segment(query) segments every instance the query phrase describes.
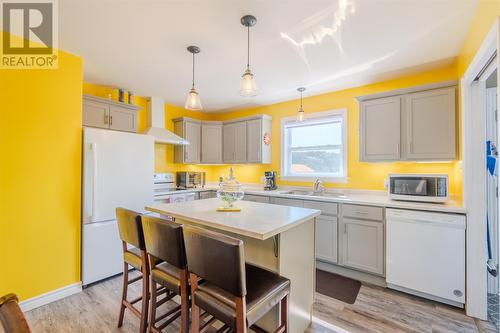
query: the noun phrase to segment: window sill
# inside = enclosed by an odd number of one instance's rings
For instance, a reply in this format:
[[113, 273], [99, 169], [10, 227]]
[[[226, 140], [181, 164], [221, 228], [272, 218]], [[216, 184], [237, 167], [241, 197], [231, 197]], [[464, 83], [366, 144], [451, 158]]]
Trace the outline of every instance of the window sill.
[[344, 184], [348, 182], [348, 178], [346, 177], [332, 177], [310, 176], [282, 176], [281, 175], [280, 180], [288, 181], [309, 182], [313, 182], [318, 178], [322, 181], [326, 183], [342, 183]]

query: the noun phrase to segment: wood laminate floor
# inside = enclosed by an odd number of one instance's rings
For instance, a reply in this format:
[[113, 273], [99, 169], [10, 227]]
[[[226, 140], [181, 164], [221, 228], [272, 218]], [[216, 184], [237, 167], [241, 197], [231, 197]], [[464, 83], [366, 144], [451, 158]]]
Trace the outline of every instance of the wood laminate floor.
[[[466, 316], [462, 310], [457, 309], [395, 291], [363, 284], [355, 304], [350, 305], [320, 294], [316, 294], [316, 301], [314, 305], [314, 319], [307, 333], [358, 332], [441, 332], [484, 332], [488, 333], [497, 332], [494, 325], [488, 322], [476, 320]], [[34, 333], [59, 332], [138, 332], [138, 320], [126, 311], [124, 325], [121, 329], [116, 328], [121, 290], [121, 275], [86, 288], [83, 292], [39, 308], [33, 310], [26, 313], [27, 318]], [[136, 283], [129, 294], [131, 299], [140, 294], [140, 283]], [[179, 332], [179, 319], [164, 331], [167, 332]]]

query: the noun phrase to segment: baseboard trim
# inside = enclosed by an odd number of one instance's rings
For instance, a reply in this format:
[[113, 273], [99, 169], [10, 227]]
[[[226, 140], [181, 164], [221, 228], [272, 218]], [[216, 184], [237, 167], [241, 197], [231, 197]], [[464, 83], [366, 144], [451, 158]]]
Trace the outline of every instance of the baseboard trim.
[[82, 282], [78, 282], [69, 285], [46, 293], [26, 300], [20, 302], [20, 306], [23, 312], [25, 312], [53, 302], [78, 293], [82, 291]]

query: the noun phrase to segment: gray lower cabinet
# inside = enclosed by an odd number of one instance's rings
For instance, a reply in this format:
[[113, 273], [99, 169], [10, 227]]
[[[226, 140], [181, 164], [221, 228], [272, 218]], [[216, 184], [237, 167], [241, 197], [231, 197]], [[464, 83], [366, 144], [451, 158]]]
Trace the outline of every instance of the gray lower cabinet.
[[83, 98], [82, 121], [83, 125], [86, 126], [130, 132], [138, 132], [138, 116], [137, 111], [141, 108], [137, 106], [89, 95], [84, 95]]
[[280, 205], [296, 207], [303, 207], [304, 204], [302, 200], [288, 198], [284, 198], [274, 197], [275, 198], [271, 198], [271, 202], [269, 203]]
[[268, 203], [270, 202], [270, 198], [267, 196], [253, 195], [249, 194], [245, 194], [243, 199], [244, 201], [248, 201], [264, 203]]
[[201, 191], [203, 192], [199, 192], [199, 198], [200, 200], [203, 199], [215, 198], [216, 196], [216, 191]]
[[338, 222], [336, 216], [321, 215], [316, 218], [316, 258], [320, 260], [325, 261], [332, 263], [337, 263], [338, 259], [338, 244], [337, 240], [338, 228]]
[[344, 266], [380, 275], [384, 275], [384, 224], [379, 221], [373, 221], [350, 218], [343, 217], [340, 221], [339, 227], [341, 251], [341, 260], [340, 264]]

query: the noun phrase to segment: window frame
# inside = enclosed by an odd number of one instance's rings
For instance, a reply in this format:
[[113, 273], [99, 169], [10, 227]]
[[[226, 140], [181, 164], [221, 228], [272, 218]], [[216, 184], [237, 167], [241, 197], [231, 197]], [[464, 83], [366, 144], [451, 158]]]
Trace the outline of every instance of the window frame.
[[309, 175], [301, 174], [293, 174], [289, 172], [288, 162], [290, 158], [290, 154], [293, 149], [289, 146], [290, 138], [289, 139], [290, 134], [287, 128], [289, 124], [296, 124], [296, 117], [294, 116], [282, 118], [281, 123], [281, 180], [301, 181], [305, 181], [309, 182], [315, 179], [319, 178], [326, 182], [335, 183], [347, 183], [348, 179], [348, 173], [347, 164], [348, 153], [347, 114], [347, 109], [343, 108], [344, 109], [338, 109], [307, 114], [307, 116], [302, 126], [310, 124], [330, 122], [336, 118], [341, 118], [342, 127], [342, 145], [322, 146], [299, 148], [302, 150], [308, 150], [316, 148], [322, 148], [326, 147], [331, 148], [341, 148], [342, 164], [342, 175], [337, 177], [327, 173], [322, 174], [318, 173]]

